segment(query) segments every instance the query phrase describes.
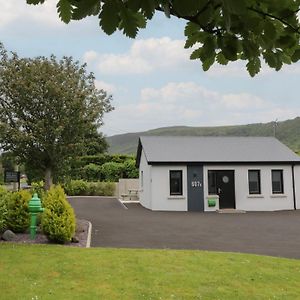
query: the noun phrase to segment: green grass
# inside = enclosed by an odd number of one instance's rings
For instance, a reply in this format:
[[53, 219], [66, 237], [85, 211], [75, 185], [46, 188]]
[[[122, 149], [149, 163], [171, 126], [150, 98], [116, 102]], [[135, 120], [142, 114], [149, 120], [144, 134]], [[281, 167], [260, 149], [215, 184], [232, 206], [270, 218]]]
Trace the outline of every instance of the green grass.
[[106, 299], [110, 300], [121, 299], [212, 299], [300, 299], [300, 261], [296, 260], [243, 254], [196, 251], [148, 250], [97, 248], [83, 249], [59, 246], [0, 244], [0, 299]]

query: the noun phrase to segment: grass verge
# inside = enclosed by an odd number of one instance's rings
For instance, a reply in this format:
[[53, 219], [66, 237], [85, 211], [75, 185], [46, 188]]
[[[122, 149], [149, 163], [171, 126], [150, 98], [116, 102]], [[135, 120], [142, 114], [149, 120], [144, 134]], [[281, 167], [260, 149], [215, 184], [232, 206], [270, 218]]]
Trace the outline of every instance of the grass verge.
[[131, 299], [231, 299], [300, 299], [300, 261], [296, 260], [244, 254], [195, 251], [119, 249], [101, 248], [94, 248], [84, 249], [60, 246], [34, 245], [0, 244], [0, 299]]

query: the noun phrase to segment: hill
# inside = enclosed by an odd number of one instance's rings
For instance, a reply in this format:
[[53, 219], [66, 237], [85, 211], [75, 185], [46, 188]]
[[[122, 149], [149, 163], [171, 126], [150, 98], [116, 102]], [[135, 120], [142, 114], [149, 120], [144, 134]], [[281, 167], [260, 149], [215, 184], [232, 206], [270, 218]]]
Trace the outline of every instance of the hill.
[[[131, 133], [116, 135], [106, 138], [110, 146], [109, 151], [110, 153], [127, 154], [136, 154], [138, 139], [141, 136], [153, 135], [170, 136], [177, 136], [181, 135], [186, 136], [274, 136], [274, 122], [270, 122], [268, 123], [260, 123], [243, 125], [210, 127], [193, 127], [185, 126], [165, 127], [142, 132]], [[297, 118], [276, 123], [276, 137], [294, 151], [300, 152], [300, 117]]]

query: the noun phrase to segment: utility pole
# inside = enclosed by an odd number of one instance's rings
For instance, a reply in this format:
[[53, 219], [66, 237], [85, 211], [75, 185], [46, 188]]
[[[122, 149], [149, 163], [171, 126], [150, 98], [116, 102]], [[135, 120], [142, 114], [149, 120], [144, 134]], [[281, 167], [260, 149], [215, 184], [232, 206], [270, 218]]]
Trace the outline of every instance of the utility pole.
[[278, 120], [277, 117], [273, 123], [273, 136], [276, 137], [277, 130], [278, 124]]

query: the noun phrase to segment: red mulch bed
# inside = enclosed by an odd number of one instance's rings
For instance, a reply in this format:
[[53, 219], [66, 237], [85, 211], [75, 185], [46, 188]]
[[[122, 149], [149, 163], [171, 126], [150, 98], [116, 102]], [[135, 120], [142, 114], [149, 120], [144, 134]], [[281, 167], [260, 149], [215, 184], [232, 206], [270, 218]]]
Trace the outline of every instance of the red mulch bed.
[[[63, 244], [63, 245], [68, 246], [83, 247], [87, 247], [86, 246], [88, 235], [89, 222], [85, 220], [82, 220], [78, 219], [76, 223], [76, 228], [75, 237], [78, 242], [71, 242]], [[49, 241], [45, 235], [41, 233], [41, 232], [38, 228], [36, 238], [33, 240], [30, 239], [30, 235], [28, 231], [28, 233], [18, 233], [16, 234], [16, 238], [12, 241], [10, 241], [14, 243], [37, 244], [53, 244], [55, 243]], [[1, 239], [0, 238], [0, 243], [11, 243]]]

